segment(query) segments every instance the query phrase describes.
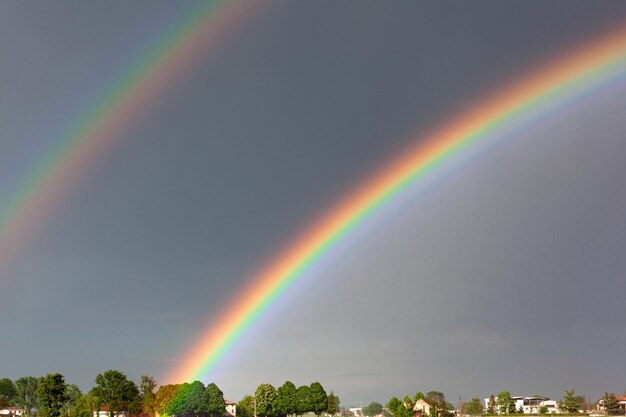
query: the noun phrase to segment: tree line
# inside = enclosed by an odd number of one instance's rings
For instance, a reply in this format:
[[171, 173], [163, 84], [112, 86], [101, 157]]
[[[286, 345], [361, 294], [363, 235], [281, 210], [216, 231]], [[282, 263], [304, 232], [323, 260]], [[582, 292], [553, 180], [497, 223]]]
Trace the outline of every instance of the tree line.
[[[140, 414], [185, 417], [216, 417], [225, 413], [226, 409], [223, 393], [214, 382], [205, 386], [200, 380], [189, 383], [163, 385], [156, 389], [158, 385], [154, 378], [148, 375], [142, 375], [138, 386], [119, 370], [109, 370], [95, 376], [95, 386], [88, 392], [83, 394], [77, 385], [66, 383], [63, 375], [57, 373], [49, 374], [44, 377], [23, 377], [13, 381], [7, 378], [0, 378], [0, 408], [8, 406], [18, 407], [24, 410], [24, 417], [79, 417], [92, 417], [94, 412], [104, 407], [108, 408], [110, 417], [114, 417], [114, 412], [124, 412], [128, 414]], [[339, 410], [339, 398], [332, 391], [329, 395], [318, 381], [297, 388], [292, 382], [288, 381], [277, 389], [266, 383], [259, 385], [253, 396], [247, 395], [237, 404], [237, 417], [272, 417], [301, 416], [306, 413], [312, 412], [318, 415], [325, 413], [336, 414]]]

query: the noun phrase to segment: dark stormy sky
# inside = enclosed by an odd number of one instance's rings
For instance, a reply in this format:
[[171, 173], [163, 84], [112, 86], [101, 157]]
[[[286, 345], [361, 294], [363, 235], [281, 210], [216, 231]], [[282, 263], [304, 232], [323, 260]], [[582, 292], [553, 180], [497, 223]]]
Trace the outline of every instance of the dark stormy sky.
[[[100, 371], [119, 368], [136, 381], [144, 373], [163, 381], [198, 337], [243, 290], [256, 272], [358, 184], [429, 131], [473, 107], [481, 98], [614, 27], [626, 24], [626, 3], [614, 1], [569, 1], [267, 2], [173, 85], [119, 139], [119, 145], [95, 160], [74, 187], [44, 219], [0, 278], [0, 377], [38, 376], [57, 371], [87, 391]], [[626, 163], [626, 87], [620, 84], [572, 105], [425, 187], [413, 187], [351, 236], [280, 299], [203, 382], [215, 381], [229, 399], [238, 400], [262, 382], [308, 384], [316, 380], [337, 393], [345, 406], [430, 390], [442, 390], [451, 401], [508, 390], [517, 395], [542, 393], [558, 400], [571, 387], [595, 400], [602, 392], [624, 392], [626, 333]], [[92, 103], [101, 98], [137, 57], [191, 8], [193, 3], [160, 1], [54, 2], [7, 1], [0, 4], [0, 203], [6, 205], [20, 184]]]

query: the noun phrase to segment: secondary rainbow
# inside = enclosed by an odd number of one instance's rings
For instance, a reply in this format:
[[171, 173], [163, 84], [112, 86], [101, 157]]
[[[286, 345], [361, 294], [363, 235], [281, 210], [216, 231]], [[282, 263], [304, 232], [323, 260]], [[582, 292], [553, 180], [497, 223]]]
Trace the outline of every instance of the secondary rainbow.
[[230, 309], [210, 325], [206, 331], [183, 356], [183, 365], [173, 369], [166, 381], [172, 383], [206, 378], [221, 358], [258, 318], [288, 287], [292, 285], [338, 242], [396, 196], [451, 159], [468, 154], [475, 149], [501, 139], [493, 136], [508, 125], [513, 125], [515, 131], [526, 128], [552, 112], [561, 109], [585, 96], [622, 79], [626, 73], [626, 30], [621, 30], [586, 44], [574, 51], [566, 54], [533, 72], [528, 77], [507, 85], [473, 106], [474, 110], [448, 121], [428, 135], [417, 137], [415, 147], [408, 150], [364, 183], [300, 236], [255, 277]]
[[59, 137], [32, 174], [21, 183], [14, 194], [0, 203], [0, 276], [4, 275], [6, 265], [18, 254], [19, 250], [41, 222], [65, 197], [86, 170], [122, 140], [124, 133], [143, 116], [148, 113], [153, 104], [186, 73], [192, 69], [198, 60], [217, 48], [233, 30], [240, 26], [255, 8], [259, 8], [262, 2], [217, 0], [201, 2], [187, 14], [141, 55], [115, 85], [107, 86], [100, 99], [69, 127], [63, 137]]

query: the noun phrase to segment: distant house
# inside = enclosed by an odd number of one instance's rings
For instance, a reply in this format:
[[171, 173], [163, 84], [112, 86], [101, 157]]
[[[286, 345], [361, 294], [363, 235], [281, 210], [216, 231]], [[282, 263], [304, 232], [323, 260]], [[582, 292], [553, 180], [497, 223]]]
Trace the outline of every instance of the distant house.
[[236, 417], [236, 403], [228, 400], [225, 400], [226, 414], [224, 415], [228, 416], [229, 415], [233, 417]]
[[[626, 414], [626, 396], [616, 396], [616, 398], [619, 402], [619, 413], [623, 415]], [[597, 407], [599, 411], [606, 411], [604, 405], [604, 399], [599, 399]]]
[[13, 407], [5, 407], [0, 409], [0, 416], [5, 417], [21, 417], [24, 413], [24, 409]]
[[420, 399], [418, 400], [417, 400], [413, 408], [414, 413], [421, 415], [430, 415], [430, 406], [425, 400], [421, 399]]
[[[547, 397], [537, 396], [511, 396], [516, 410], [523, 410], [523, 414], [539, 414], [540, 409], [543, 407], [547, 408], [547, 413], [558, 413], [559, 411], [557, 403], [555, 400], [551, 400]], [[484, 401], [485, 409], [489, 408], [489, 398], [485, 398]], [[497, 401], [497, 397], [495, 397], [496, 403]]]

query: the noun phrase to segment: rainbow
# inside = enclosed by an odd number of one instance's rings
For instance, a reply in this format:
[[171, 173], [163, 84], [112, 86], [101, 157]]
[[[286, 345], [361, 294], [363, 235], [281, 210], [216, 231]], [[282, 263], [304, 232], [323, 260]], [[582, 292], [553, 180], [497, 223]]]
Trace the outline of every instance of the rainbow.
[[206, 378], [228, 351], [274, 302], [324, 255], [365, 221], [400, 194], [438, 168], [455, 159], [472, 153], [477, 148], [502, 139], [500, 132], [510, 125], [516, 132], [533, 125], [543, 118], [623, 78], [626, 73], [626, 30], [621, 30], [589, 43], [572, 53], [568, 53], [532, 73], [529, 77], [506, 86], [475, 105], [474, 110], [448, 121], [430, 134], [415, 139], [417, 144], [374, 175], [300, 236], [256, 276], [252, 278], [250, 286], [239, 296], [234, 306], [211, 324], [206, 331], [184, 356], [184, 365], [176, 367], [166, 380], [173, 382]]
[[160, 96], [164, 95], [183, 75], [191, 70], [199, 59], [218, 48], [235, 28], [240, 27], [247, 18], [262, 2], [217, 0], [201, 2], [142, 54], [116, 84], [108, 87], [100, 99], [72, 125], [38, 164], [36, 170], [20, 184], [14, 195], [0, 206], [0, 275], [44, 218], [58, 206], [88, 168], [110, 151], [120, 140], [125, 132], [148, 112]]

